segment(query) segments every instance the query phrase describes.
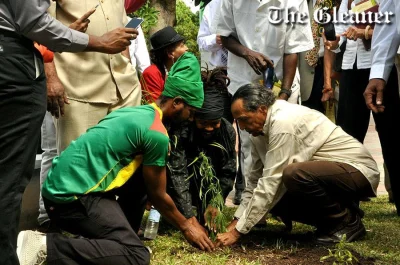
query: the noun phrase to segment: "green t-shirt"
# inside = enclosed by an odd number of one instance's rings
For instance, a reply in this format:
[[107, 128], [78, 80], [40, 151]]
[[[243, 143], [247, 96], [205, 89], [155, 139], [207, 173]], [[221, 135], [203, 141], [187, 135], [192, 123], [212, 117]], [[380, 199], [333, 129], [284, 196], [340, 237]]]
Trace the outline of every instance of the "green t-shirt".
[[47, 178], [42, 187], [42, 195], [47, 199], [59, 203], [66, 203], [71, 202], [83, 195], [93, 192], [105, 192], [120, 187], [127, 182], [141, 164], [148, 166], [165, 166], [167, 161], [169, 140], [167, 132], [162, 122], [162, 111], [154, 104], [136, 107], [127, 107], [114, 111], [108, 115], [95, 126], [91, 128], [84, 134], [70, 144], [66, 150], [62, 152], [60, 156], [55, 158]]

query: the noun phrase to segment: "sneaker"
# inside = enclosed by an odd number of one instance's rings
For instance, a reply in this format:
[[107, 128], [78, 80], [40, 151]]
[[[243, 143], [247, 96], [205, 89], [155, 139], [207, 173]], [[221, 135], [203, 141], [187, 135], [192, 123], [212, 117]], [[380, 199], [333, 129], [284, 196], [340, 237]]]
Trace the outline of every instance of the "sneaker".
[[17, 254], [20, 264], [21, 265], [41, 265], [45, 264], [46, 259], [47, 255], [46, 238], [45, 234], [39, 232], [33, 231], [26, 230], [28, 231], [23, 231], [19, 233], [17, 243]]
[[339, 230], [333, 233], [327, 235], [323, 235], [323, 234], [318, 235], [316, 239], [317, 243], [326, 244], [332, 244], [339, 243], [342, 239], [345, 234], [346, 236], [346, 242], [352, 242], [359, 239], [365, 235], [366, 234], [366, 230], [363, 224], [359, 215], [355, 213], [355, 216], [354, 221], [349, 222], [349, 223]]

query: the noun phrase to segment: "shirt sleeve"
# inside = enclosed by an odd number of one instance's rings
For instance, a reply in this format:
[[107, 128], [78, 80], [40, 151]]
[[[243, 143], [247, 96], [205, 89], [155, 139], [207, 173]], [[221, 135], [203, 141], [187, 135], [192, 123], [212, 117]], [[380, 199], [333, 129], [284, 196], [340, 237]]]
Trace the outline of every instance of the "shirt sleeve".
[[[298, 53], [306, 51], [311, 50], [314, 46], [313, 38], [311, 29], [310, 20], [309, 19], [305, 19], [304, 23], [296, 23], [288, 24], [287, 26], [285, 42], [285, 54], [291, 54]], [[301, 14], [309, 14], [308, 5], [306, 0], [302, 0], [298, 8], [298, 12]]]
[[134, 54], [135, 58], [136, 58], [137, 66], [140, 72], [143, 73], [145, 69], [151, 65], [149, 54], [146, 43], [143, 31], [141, 27], [139, 27], [138, 30], [139, 34], [137, 38], [136, 47]]
[[217, 44], [216, 39], [217, 34], [213, 34], [210, 29], [209, 23], [210, 15], [209, 17], [210, 10], [209, 6], [206, 6], [206, 7], [203, 14], [203, 18], [200, 23], [199, 32], [198, 31], [197, 41], [200, 51], [204, 51], [213, 52], [217, 51], [221, 49], [221, 45]]
[[171, 153], [168, 159], [168, 185], [167, 183], [168, 193], [171, 197], [176, 205], [178, 209], [186, 218], [190, 218], [194, 216], [192, 208], [192, 196], [190, 190], [190, 180], [188, 179], [189, 175], [187, 165], [187, 157], [186, 153], [184, 140], [182, 136], [182, 132], [188, 127], [184, 127], [186, 128], [181, 128], [175, 132], [171, 134]]
[[31, 0], [27, 1], [21, 0], [11, 0], [13, 1], [5, 0], [9, 2], [10, 10], [14, 18], [14, 22], [19, 33], [47, 47], [51, 50], [59, 52], [67, 51], [72, 52], [78, 52], [82, 51], [87, 47], [89, 40], [89, 35], [70, 29], [54, 18], [50, 16], [47, 12], [49, 5], [49, 0], [45, 1], [41, 0]]
[[233, 0], [222, 0], [222, 4], [221, 9], [220, 16], [217, 22], [218, 22], [217, 27], [217, 31], [216, 33], [220, 35], [226, 37], [230, 37], [228, 36], [232, 35], [237, 38], [236, 28], [235, 26], [233, 12]]
[[151, 66], [153, 67], [148, 67], [143, 73], [144, 87], [145, 85], [144, 90], [149, 94], [144, 96], [150, 100], [155, 101], [161, 94], [164, 88], [164, 85], [165, 81], [164, 81], [160, 72], [156, 66]]
[[[376, 24], [374, 29], [372, 41], [372, 48], [371, 55], [372, 61], [370, 75], [370, 79], [378, 78], [379, 79], [383, 79], [387, 82], [391, 71], [394, 64], [395, 57], [400, 44], [400, 36], [397, 31], [397, 24], [397, 20], [396, 16], [391, 16], [391, 23]], [[383, 13], [388, 12], [395, 10], [394, 0], [389, 0], [385, 1], [382, 1], [380, 7], [379, 11]]]
[[[161, 132], [154, 130], [149, 130], [144, 134], [143, 153], [144, 151], [143, 158], [143, 166], [165, 166], [167, 161], [169, 144], [169, 137]], [[155, 121], [158, 122], [162, 121]]]
[[[237, 173], [237, 166], [236, 151], [233, 149], [230, 155], [224, 150], [220, 150], [224, 159], [222, 159], [221, 167], [221, 171], [222, 175], [217, 177], [219, 178], [222, 193], [224, 200], [226, 199], [233, 187], [235, 178]], [[230, 141], [231, 146], [234, 147], [236, 140], [236, 135], [235, 131], [232, 126], [233, 125], [229, 124], [226, 126]]]
[[[242, 202], [235, 214], [236, 217], [239, 218], [236, 228], [240, 233], [247, 234], [256, 223], [267, 213], [271, 210], [282, 197], [287, 190], [282, 183], [282, 174], [285, 167], [289, 164], [296, 149], [294, 144], [297, 140], [294, 135], [286, 133], [282, 133], [273, 136], [269, 143], [269, 149], [264, 158], [262, 158], [256, 153], [254, 143], [252, 143], [252, 154], [253, 164], [249, 178], [249, 184], [246, 188], [242, 198]], [[264, 168], [261, 159], [265, 161]]]

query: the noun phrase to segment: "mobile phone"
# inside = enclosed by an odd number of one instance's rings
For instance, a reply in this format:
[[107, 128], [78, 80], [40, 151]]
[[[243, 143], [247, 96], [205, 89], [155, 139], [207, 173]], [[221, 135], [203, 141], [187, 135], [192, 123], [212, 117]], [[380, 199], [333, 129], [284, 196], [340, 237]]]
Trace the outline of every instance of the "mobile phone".
[[144, 20], [141, 18], [135, 18], [137, 17], [133, 18], [127, 23], [125, 27], [128, 28], [133, 28], [137, 29], [143, 22]]
[[274, 69], [273, 67], [269, 67], [265, 70], [264, 74], [263, 79], [264, 77], [264, 86], [268, 89], [272, 89], [274, 84], [274, 78], [275, 72], [274, 74]]
[[328, 23], [323, 25], [325, 35], [327, 40], [330, 41], [335, 41], [336, 39], [336, 35], [335, 28], [333, 23]]

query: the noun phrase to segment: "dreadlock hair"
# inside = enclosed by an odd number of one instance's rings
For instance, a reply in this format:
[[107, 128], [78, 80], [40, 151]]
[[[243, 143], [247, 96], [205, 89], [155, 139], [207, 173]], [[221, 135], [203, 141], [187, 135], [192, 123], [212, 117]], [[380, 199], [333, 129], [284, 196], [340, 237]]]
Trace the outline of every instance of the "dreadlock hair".
[[166, 77], [165, 65], [168, 60], [168, 54], [172, 52], [179, 46], [182, 41], [177, 41], [179, 42], [173, 43], [161, 49], [157, 50], [151, 50], [150, 53], [150, 58], [152, 63], [157, 66], [158, 69], [161, 73], [164, 80]]
[[227, 88], [230, 84], [230, 80], [227, 76], [227, 68], [225, 67], [217, 67], [211, 70], [209, 70], [208, 65], [207, 63], [206, 67], [202, 67], [201, 76], [203, 84], [204, 90], [212, 88], [215, 89], [219, 90], [221, 92], [227, 92]]

